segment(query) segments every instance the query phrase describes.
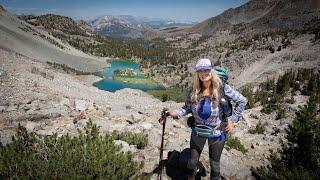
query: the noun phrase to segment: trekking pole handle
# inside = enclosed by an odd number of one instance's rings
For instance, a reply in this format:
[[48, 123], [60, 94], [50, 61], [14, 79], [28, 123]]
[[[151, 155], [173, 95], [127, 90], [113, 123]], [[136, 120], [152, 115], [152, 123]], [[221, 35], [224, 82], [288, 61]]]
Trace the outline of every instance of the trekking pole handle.
[[160, 123], [164, 125], [166, 122], [167, 118], [169, 114], [168, 109], [166, 108], [164, 108], [161, 113], [161, 116], [159, 120], [158, 119], [159, 123]]

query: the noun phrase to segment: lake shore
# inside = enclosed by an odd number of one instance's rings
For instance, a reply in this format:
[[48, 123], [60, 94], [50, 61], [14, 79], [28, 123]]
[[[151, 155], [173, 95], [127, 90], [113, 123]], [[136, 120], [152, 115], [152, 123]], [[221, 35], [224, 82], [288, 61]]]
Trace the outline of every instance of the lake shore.
[[114, 79], [112, 80], [120, 81], [126, 83], [141, 84], [145, 85], [156, 86], [158, 85], [157, 82], [151, 79], [134, 78], [126, 77], [116, 76], [112, 78]]

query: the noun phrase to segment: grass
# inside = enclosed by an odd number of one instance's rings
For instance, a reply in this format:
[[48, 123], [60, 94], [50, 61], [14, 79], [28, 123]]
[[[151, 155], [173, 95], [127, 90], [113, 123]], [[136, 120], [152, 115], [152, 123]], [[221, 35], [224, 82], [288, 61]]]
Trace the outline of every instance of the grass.
[[249, 131], [248, 132], [252, 134], [263, 134], [265, 130], [265, 124], [262, 124], [260, 120], [254, 129], [249, 129]]
[[157, 82], [152, 79], [146, 78], [148, 79], [138, 78], [132, 78], [117, 76], [116, 75], [113, 79], [117, 81], [120, 81], [126, 83], [140, 84], [147, 85], [151, 85], [156, 86], [158, 85]]
[[243, 144], [241, 144], [241, 141], [236, 137], [232, 137], [234, 136], [229, 135], [227, 140], [226, 143], [226, 148], [227, 150], [231, 149], [235, 149], [242, 152], [244, 154], [248, 152], [248, 149], [245, 148]]
[[154, 96], [164, 102], [170, 100], [172, 100], [176, 102], [184, 102], [187, 94], [187, 90], [182, 88], [174, 87], [175, 88], [170, 88], [162, 90], [151, 90], [146, 92]]

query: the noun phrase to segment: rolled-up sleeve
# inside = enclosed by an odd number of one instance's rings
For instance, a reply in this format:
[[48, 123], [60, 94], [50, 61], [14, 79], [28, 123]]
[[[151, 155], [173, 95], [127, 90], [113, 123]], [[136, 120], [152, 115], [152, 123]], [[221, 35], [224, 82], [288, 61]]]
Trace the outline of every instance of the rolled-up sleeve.
[[177, 115], [176, 119], [180, 119], [184, 116], [192, 112], [191, 107], [191, 97], [192, 91], [190, 90], [187, 94], [185, 101], [185, 102], [184, 106], [180, 109], [175, 110], [175, 111], [177, 114]]
[[229, 118], [230, 120], [234, 122], [238, 122], [240, 118], [241, 117], [246, 105], [247, 101], [247, 99], [241, 94], [237, 91], [232, 88], [227, 84], [225, 84], [224, 91], [226, 96], [230, 98], [232, 101], [236, 103], [235, 107], [234, 107], [232, 115]]

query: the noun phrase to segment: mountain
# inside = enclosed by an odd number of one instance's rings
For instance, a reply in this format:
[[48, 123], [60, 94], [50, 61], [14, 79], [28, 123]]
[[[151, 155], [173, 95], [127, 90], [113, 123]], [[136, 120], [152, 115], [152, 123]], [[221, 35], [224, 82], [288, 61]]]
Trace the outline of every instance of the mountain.
[[178, 27], [183, 26], [189, 26], [195, 24], [195, 22], [180, 21], [176, 21], [169, 19], [160, 18], [138, 17], [133, 16], [129, 15], [125, 15], [113, 16], [109, 15], [100, 17], [93, 21], [89, 23], [91, 26], [93, 31], [99, 34], [112, 36], [115, 37], [122, 37], [139, 38], [147, 36], [151, 32], [158, 29], [176, 26]]
[[101, 69], [107, 65], [106, 63], [96, 57], [84, 53], [67, 44], [64, 43], [47, 32], [44, 26], [58, 29], [62, 31], [63, 30], [70, 33], [75, 33], [84, 35], [86, 32], [78, 27], [76, 23], [65, 17], [60, 17], [53, 22], [52, 20], [55, 19], [52, 15], [43, 16], [36, 18], [31, 16], [26, 18], [35, 25], [39, 25], [38, 27], [28, 24], [7, 12], [2, 6], [0, 9], [0, 49], [2, 49], [20, 54], [38, 61], [47, 62], [47, 61], [66, 65], [77, 70], [95, 72]]
[[146, 24], [150, 26], [154, 29], [157, 29], [168, 26], [172, 24], [174, 24], [177, 22], [175, 21], [170, 19], [158, 18], [141, 17], [136, 17], [132, 16], [134, 19], [138, 21]]
[[124, 15], [120, 15], [122, 16], [103, 16], [91, 22], [90, 24], [92, 28], [93, 32], [104, 35], [107, 35], [115, 37], [137, 38], [143, 37], [145, 33], [153, 29], [152, 27], [145, 23], [138, 20], [132, 16]]
[[247, 33], [251, 33], [260, 32], [268, 30], [274, 31], [281, 30], [303, 29], [306, 22], [307, 22], [318, 16], [319, 18], [319, 7], [315, 5], [316, 0], [252, 0], [247, 3], [239, 7], [235, 8], [231, 8], [225, 11], [221, 14], [215, 17], [210, 18], [196, 25], [191, 28], [186, 30], [186, 32], [191, 33], [200, 33], [209, 34], [221, 30], [231, 30], [236, 33], [240, 31], [248, 30]]
[[72, 18], [53, 14], [48, 14], [44, 15], [36, 16], [31, 15], [23, 16], [17, 16], [21, 19], [32, 25], [37, 27], [42, 28], [49, 32], [57, 31], [66, 33], [67, 34], [74, 34], [81, 35], [85, 36], [91, 33], [91, 28], [83, 21], [75, 22]]
[[86, 31], [86, 32], [93, 33], [91, 28], [89, 24], [83, 20], [80, 20], [76, 23], [78, 23], [79, 27]]
[[[153, 75], [155, 79], [168, 87], [174, 86], [191, 87], [192, 75], [187, 73], [193, 70], [194, 64], [198, 58], [207, 57], [217, 64], [228, 68], [230, 75], [229, 82], [238, 87], [246, 85], [250, 83], [254, 84], [262, 81], [268, 77], [274, 76], [281, 72], [285, 69], [307, 67], [319, 67], [320, 58], [319, 56], [320, 48], [319, 44], [320, 34], [320, 8], [319, 1], [311, 0], [252, 0], [236, 8], [232, 8], [225, 11], [219, 15], [208, 19], [191, 27], [179, 28], [174, 27], [170, 28], [166, 28], [156, 31], [149, 32], [148, 37], [152, 39], [163, 37], [170, 48], [180, 52], [175, 54], [173, 53], [164, 58], [164, 62], [156, 63], [151, 67], [144, 63], [149, 70], [149, 74]], [[190, 67], [185, 70], [167, 70], [172, 64], [178, 67]], [[167, 77], [177, 78], [173, 80]]]

